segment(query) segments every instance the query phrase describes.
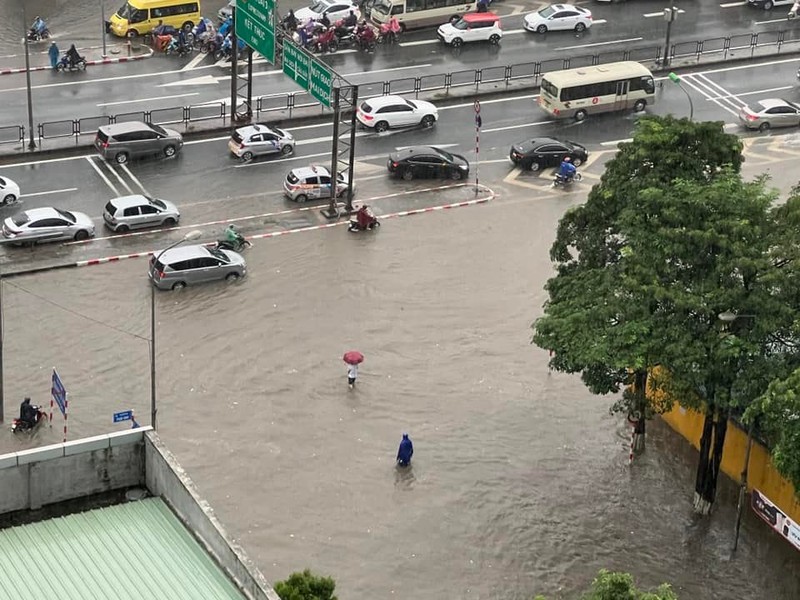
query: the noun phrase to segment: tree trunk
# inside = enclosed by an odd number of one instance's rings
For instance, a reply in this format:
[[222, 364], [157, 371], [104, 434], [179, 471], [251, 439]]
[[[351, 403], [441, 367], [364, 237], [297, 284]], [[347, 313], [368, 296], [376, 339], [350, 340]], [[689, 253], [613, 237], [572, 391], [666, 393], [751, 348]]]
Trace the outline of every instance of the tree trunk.
[[648, 372], [645, 368], [635, 371], [634, 376], [635, 412], [637, 416], [638, 420], [634, 426], [634, 447], [635, 451], [640, 452], [644, 450], [645, 446], [646, 422], [647, 407], [648, 403], [646, 394], [647, 392], [647, 384]]
[[695, 512], [705, 515], [710, 513], [715, 497], [718, 477], [727, 428], [727, 413], [721, 413], [713, 406], [709, 406], [706, 412], [700, 444], [700, 453], [696, 481], [694, 501]]

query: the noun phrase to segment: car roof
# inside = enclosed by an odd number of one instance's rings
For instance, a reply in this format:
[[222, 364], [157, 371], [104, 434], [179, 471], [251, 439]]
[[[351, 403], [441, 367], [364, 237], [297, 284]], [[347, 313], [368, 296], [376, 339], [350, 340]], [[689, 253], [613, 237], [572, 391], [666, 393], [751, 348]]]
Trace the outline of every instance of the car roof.
[[496, 14], [492, 12], [474, 12], [472, 13], [467, 13], [462, 16], [463, 20], [470, 22], [497, 21], [500, 17]]
[[269, 132], [278, 134], [279, 132], [274, 128], [268, 125], [264, 124], [257, 124], [259, 123], [247, 126], [236, 129], [236, 132], [243, 136], [248, 136], [257, 133]]
[[160, 255], [160, 262], [163, 264], [207, 256], [211, 255], [208, 249], [204, 244], [196, 244], [194, 245], [182, 245], [167, 250], [162, 253], [158, 252], [154, 253], [155, 257]]
[[293, 169], [292, 172], [299, 178], [303, 178], [320, 175], [330, 175], [329, 171], [326, 167], [319, 165], [308, 165], [310, 166], [301, 167]]
[[51, 207], [41, 207], [26, 210], [22, 212], [28, 216], [31, 221], [43, 218], [47, 218], [56, 217], [60, 218], [63, 216], [57, 212], [55, 208]]
[[114, 135], [116, 134], [136, 131], [140, 131], [144, 129], [150, 130], [151, 128], [148, 124], [138, 121], [125, 121], [127, 122], [116, 123], [102, 126], [98, 128], [108, 134]]
[[401, 159], [427, 154], [437, 154], [440, 152], [435, 147], [429, 146], [413, 146], [411, 147], [407, 147], [392, 153], [392, 156]]
[[767, 109], [779, 106], [786, 106], [790, 105], [786, 100], [774, 98], [766, 99], [758, 101], [758, 104], [765, 109]]
[[149, 198], [141, 194], [136, 194], [134, 195], [130, 195], [118, 197], [111, 199], [110, 202], [114, 204], [117, 208], [126, 208], [143, 204], [150, 204]]
[[397, 95], [386, 95], [377, 97], [371, 98], [364, 100], [373, 107], [381, 107], [387, 105], [393, 104], [399, 102], [406, 102], [406, 99], [401, 96]]

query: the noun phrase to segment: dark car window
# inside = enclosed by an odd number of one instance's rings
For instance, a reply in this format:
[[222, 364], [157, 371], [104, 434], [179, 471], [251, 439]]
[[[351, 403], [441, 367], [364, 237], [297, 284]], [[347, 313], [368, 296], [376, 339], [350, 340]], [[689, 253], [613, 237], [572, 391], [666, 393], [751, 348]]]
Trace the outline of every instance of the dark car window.
[[62, 216], [65, 220], [69, 222], [73, 223], [77, 222], [73, 214], [68, 211], [66, 211], [59, 209], [55, 209], [58, 214]]
[[568, 150], [561, 146], [552, 144], [548, 144], [538, 148], [538, 152], [543, 153], [568, 152]]
[[263, 138], [262, 134], [255, 134], [250, 137], [249, 142], [251, 143], [256, 142], [260, 142], [264, 139]]
[[154, 198], [148, 198], [151, 204], [159, 209], [164, 210], [166, 209], [166, 204], [162, 201], [158, 199]]
[[121, 133], [114, 136], [114, 140], [118, 142], [127, 142], [132, 141], [138, 139], [138, 132], [128, 132], [126, 133]]
[[443, 162], [441, 158], [430, 156], [418, 156], [413, 159], [413, 162], [420, 164], [431, 165], [440, 164]]
[[241, 143], [243, 140], [242, 136], [241, 135], [237, 130], [233, 135], [232, 137], [233, 141], [237, 143]]
[[228, 257], [221, 251], [217, 249], [208, 249], [208, 252], [215, 257], [222, 263], [227, 264], [229, 261]]
[[310, 185], [317, 185], [319, 182], [319, 178], [315, 176], [310, 176], [312, 177], [307, 177], [304, 181], [305, 184]]
[[48, 227], [56, 227], [69, 225], [69, 223], [57, 218], [46, 218], [30, 223], [29, 227], [39, 228]]
[[329, 185], [331, 184], [331, 180], [330, 176], [320, 176], [319, 181], [320, 179], [320, 184], [325, 185]]
[[139, 207], [133, 206], [135, 207], [128, 207], [124, 209], [123, 214], [124, 217], [138, 216], [140, 214]]
[[299, 179], [298, 178], [294, 173], [295, 172], [290, 172], [287, 176], [287, 180], [290, 184], [294, 184], [298, 183]]
[[157, 207], [149, 204], [147, 205], [140, 206], [141, 214], [145, 215], [146, 214], [155, 214], [159, 213], [159, 211]]
[[105, 207], [105, 211], [111, 215], [115, 215], [117, 211], [117, 209], [113, 204], [112, 202], [108, 202]]
[[145, 131], [140, 134], [140, 139], [143, 140], [152, 140], [157, 139], [160, 137], [158, 133], [153, 131]]
[[100, 130], [98, 130], [97, 135], [97, 139], [104, 143], [108, 142], [108, 136], [104, 131]]
[[367, 102], [363, 102], [360, 107], [362, 111], [363, 112], [367, 113], [371, 113], [373, 111], [373, 107], [369, 104]]
[[15, 225], [19, 227], [25, 225], [30, 219], [26, 213], [18, 213], [12, 217], [12, 221]]
[[217, 267], [221, 264], [216, 258], [210, 257], [199, 258], [198, 261], [202, 268], [210, 268]]
[[148, 125], [153, 131], [157, 132], [160, 136], [167, 137], [169, 136], [168, 132], [162, 127], [158, 125], [152, 124]]
[[[183, 261], [179, 261], [171, 264], [170, 267], [175, 271], [182, 271], [186, 270], [190, 268], [190, 262], [188, 259]], [[162, 268], [158, 270], [163, 270]]]

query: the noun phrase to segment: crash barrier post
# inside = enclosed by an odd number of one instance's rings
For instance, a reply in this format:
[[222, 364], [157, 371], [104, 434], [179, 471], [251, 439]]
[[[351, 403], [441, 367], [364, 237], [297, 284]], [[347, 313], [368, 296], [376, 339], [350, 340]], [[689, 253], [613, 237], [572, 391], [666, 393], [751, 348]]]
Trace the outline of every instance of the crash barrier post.
[[[361, 99], [396, 93], [415, 94], [453, 88], [502, 82], [508, 86], [513, 80], [532, 79], [535, 85], [546, 72], [576, 67], [602, 64], [624, 60], [660, 63], [664, 48], [660, 45], [611, 51], [597, 54], [505, 65], [403, 78], [396, 80], [367, 82], [359, 86]], [[37, 128], [39, 139], [66, 137], [94, 134], [99, 124], [138, 120], [158, 124], [176, 124], [227, 118], [227, 109], [223, 102], [206, 105], [181, 106], [107, 116], [88, 117], [75, 120], [64, 120], [40, 123]], [[694, 57], [699, 61], [701, 56], [709, 54], [721, 54], [726, 59], [736, 51], [749, 50], [752, 57], [757, 48], [773, 45], [779, 50], [789, 42], [800, 43], [800, 29], [743, 34], [694, 42], [673, 44], [669, 49], [670, 59]], [[289, 92], [262, 96], [255, 99], [257, 114], [287, 111], [290, 119], [295, 108], [323, 107], [306, 92]], [[0, 126], [0, 144], [20, 142], [16, 134], [24, 136], [24, 127], [19, 125]]]

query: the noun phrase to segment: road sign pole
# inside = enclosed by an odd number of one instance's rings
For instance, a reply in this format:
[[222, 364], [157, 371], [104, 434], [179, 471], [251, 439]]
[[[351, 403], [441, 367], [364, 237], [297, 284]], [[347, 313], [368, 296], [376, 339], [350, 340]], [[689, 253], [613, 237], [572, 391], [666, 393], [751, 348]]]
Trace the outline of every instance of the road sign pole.
[[352, 202], [353, 198], [354, 174], [356, 131], [357, 120], [355, 107], [358, 107], [358, 86], [354, 85], [351, 89], [351, 103], [354, 110], [351, 111], [350, 136], [349, 144], [348, 181], [345, 210], [349, 213], [354, 210]]
[[338, 146], [339, 130], [340, 108], [340, 87], [334, 87], [332, 91], [333, 98], [333, 109], [334, 113], [333, 122], [332, 147], [330, 176], [331, 178], [331, 197], [328, 209], [323, 214], [328, 218], [334, 218], [338, 216], [337, 201], [336, 194], [338, 187]]
[[480, 113], [480, 102], [476, 99], [474, 102], [475, 122], [476, 128], [476, 152], [475, 175], [475, 194], [477, 198], [479, 191], [479, 149], [480, 131], [482, 124]]
[[236, 32], [237, 9], [234, 5], [232, 8], [231, 39], [231, 103], [230, 112], [231, 134], [235, 131], [238, 119], [237, 111], [238, 97], [238, 83], [237, 79], [238, 73], [238, 40]]

